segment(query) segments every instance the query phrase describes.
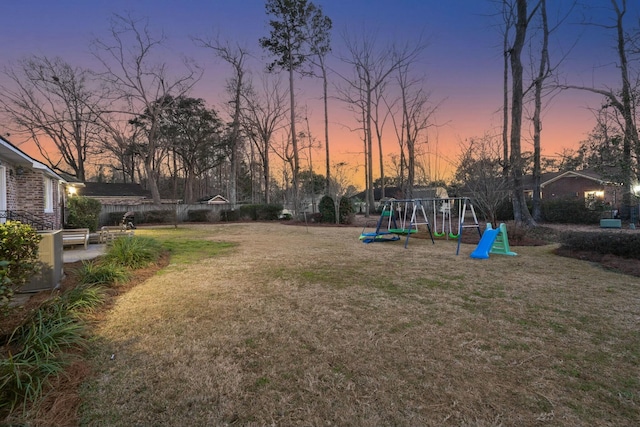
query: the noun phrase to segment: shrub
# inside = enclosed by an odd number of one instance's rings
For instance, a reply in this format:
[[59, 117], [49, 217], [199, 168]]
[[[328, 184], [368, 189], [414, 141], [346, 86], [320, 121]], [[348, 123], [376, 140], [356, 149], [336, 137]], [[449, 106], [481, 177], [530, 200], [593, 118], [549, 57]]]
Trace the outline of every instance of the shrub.
[[336, 223], [335, 207], [334, 200], [329, 196], [324, 196], [320, 201], [318, 206], [319, 212], [321, 215], [321, 221], [324, 223]]
[[80, 196], [76, 196], [69, 198], [67, 206], [68, 208], [68, 215], [66, 228], [88, 228], [91, 232], [95, 232], [98, 227], [99, 216], [101, 209], [101, 203], [97, 200], [91, 198]]
[[0, 307], [7, 307], [13, 296], [14, 292], [24, 285], [37, 271], [39, 267], [38, 255], [39, 245], [41, 237], [30, 225], [23, 224], [17, 221], [8, 221], [0, 226], [0, 278]]
[[220, 220], [223, 221], [227, 222], [231, 221], [235, 221], [239, 220], [240, 217], [238, 211], [234, 210], [222, 210], [220, 214]]
[[170, 223], [174, 222], [176, 214], [174, 210], [152, 210], [150, 211], [142, 212], [140, 222], [144, 223], [153, 224]]
[[355, 209], [351, 201], [352, 200], [347, 197], [342, 196], [340, 200], [339, 205], [339, 220], [340, 224], [351, 224], [353, 221], [354, 213]]
[[257, 212], [257, 220], [270, 221], [277, 220], [279, 215], [283, 208], [283, 206], [279, 204], [262, 204], [258, 205]]
[[584, 201], [571, 199], [558, 199], [556, 200], [547, 200], [543, 202], [542, 207], [543, 216], [545, 221], [551, 223], [591, 224], [598, 223], [600, 216], [600, 211], [589, 210], [584, 204]]
[[574, 250], [580, 250], [591, 251], [603, 254], [610, 254], [627, 258], [640, 259], [640, 235], [636, 234], [615, 233], [605, 232], [567, 232], [560, 235], [560, 242], [566, 248]]
[[283, 210], [278, 216], [278, 219], [287, 221], [293, 219], [293, 214], [288, 211]]
[[192, 210], [188, 210], [187, 215], [188, 221], [191, 222], [209, 222], [209, 215], [211, 211], [208, 209], [194, 209]]
[[498, 206], [496, 210], [496, 220], [504, 222], [514, 220], [513, 205], [512, 200], [506, 197]]
[[110, 226], [116, 225], [120, 225], [123, 217], [126, 212], [122, 211], [123, 212], [110, 212], [107, 217], [107, 221], [106, 225], [112, 225]]
[[257, 211], [257, 206], [259, 205], [253, 204], [248, 204], [246, 205], [241, 205], [238, 210], [238, 217], [243, 220], [253, 220], [253, 221], [257, 220], [258, 216]]
[[249, 204], [240, 206], [237, 211], [232, 210], [228, 211], [222, 211], [220, 215], [222, 221], [236, 221], [240, 219], [244, 220], [261, 221], [276, 221], [282, 209], [282, 205], [273, 203], [267, 204]]
[[132, 237], [120, 237], [115, 240], [105, 255], [105, 262], [120, 266], [134, 269], [144, 267], [156, 261], [159, 257], [161, 253], [161, 244], [154, 239], [146, 237], [134, 236]]
[[306, 220], [312, 223], [321, 223], [322, 221], [322, 214], [318, 213], [313, 213], [311, 214], [307, 214], [306, 218], [308, 219]]

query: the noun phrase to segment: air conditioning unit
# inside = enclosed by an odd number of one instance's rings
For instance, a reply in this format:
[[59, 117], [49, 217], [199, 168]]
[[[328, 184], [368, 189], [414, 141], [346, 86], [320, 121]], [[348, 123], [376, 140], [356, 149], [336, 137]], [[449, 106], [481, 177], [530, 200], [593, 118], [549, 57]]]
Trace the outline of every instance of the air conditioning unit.
[[59, 286], [63, 276], [63, 260], [62, 231], [53, 231], [39, 232], [42, 238], [39, 244], [39, 256], [40, 268], [38, 272], [32, 277], [30, 282], [23, 286], [19, 291], [23, 293], [32, 292], [37, 292], [45, 290], [52, 290]]

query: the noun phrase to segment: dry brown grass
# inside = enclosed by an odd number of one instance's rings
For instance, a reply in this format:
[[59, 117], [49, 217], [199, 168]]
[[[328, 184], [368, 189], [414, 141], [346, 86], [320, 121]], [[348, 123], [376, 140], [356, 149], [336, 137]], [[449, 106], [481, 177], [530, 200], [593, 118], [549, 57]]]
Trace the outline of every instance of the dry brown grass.
[[468, 258], [473, 246], [463, 245], [460, 256], [455, 256], [455, 243], [412, 239], [406, 251], [401, 242], [368, 244], [358, 242], [359, 228], [296, 228], [273, 223], [234, 225], [188, 226], [201, 238], [239, 243], [233, 252], [193, 264], [175, 264], [120, 297], [95, 332], [97, 336], [96, 350], [90, 361], [96, 373], [83, 387], [82, 423], [86, 425], [125, 426], [295, 425], [404, 426], [515, 426], [638, 425], [640, 389], [640, 292], [638, 279], [607, 271], [583, 261], [554, 256], [553, 246], [517, 247], [518, 257], [493, 255], [487, 261]]

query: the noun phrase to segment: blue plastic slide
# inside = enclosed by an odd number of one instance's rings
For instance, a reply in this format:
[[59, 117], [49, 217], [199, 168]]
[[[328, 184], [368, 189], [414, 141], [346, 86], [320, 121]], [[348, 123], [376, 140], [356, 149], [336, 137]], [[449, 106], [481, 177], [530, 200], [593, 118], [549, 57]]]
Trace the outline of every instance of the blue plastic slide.
[[489, 253], [497, 237], [501, 230], [498, 228], [495, 229], [487, 228], [484, 232], [475, 250], [471, 253], [470, 257], [478, 259], [489, 259]]

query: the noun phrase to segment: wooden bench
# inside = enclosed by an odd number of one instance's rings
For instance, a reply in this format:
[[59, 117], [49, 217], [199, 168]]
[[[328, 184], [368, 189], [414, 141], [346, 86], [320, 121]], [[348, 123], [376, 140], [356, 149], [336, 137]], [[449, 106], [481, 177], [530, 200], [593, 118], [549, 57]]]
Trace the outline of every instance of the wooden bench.
[[62, 241], [63, 247], [66, 246], [83, 245], [86, 250], [88, 246], [90, 232], [88, 228], [79, 228], [77, 229], [62, 229]]
[[100, 231], [100, 235], [99, 240], [100, 243], [110, 243], [117, 238], [122, 237], [132, 237], [134, 234], [134, 230], [130, 230], [124, 229], [120, 226], [103, 226]]

